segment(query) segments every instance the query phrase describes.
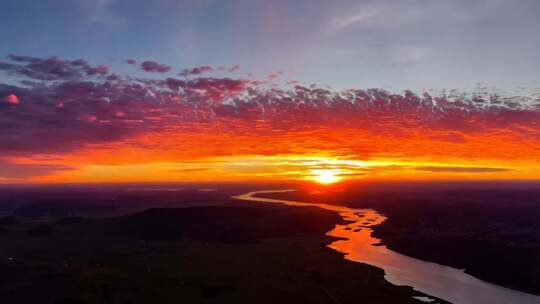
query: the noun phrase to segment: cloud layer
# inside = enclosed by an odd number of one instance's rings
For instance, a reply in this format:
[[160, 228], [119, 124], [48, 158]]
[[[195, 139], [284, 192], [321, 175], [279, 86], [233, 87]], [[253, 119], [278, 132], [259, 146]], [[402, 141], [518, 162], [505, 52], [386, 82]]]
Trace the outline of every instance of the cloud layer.
[[[211, 73], [225, 71], [235, 72], [239, 67], [201, 67], [181, 70], [180, 75], [189, 77], [138, 78], [115, 73], [103, 65], [91, 65], [85, 60], [66, 60], [55, 57], [41, 58], [13, 55], [0, 63], [0, 69], [11, 81], [0, 85], [0, 153], [6, 158], [42, 159], [46, 157], [70, 159], [71, 163], [52, 163], [59, 166], [71, 166], [75, 164], [140, 163], [146, 161], [178, 161], [239, 155], [326, 154], [345, 158], [366, 159], [377, 158], [439, 160], [484, 160], [537, 162], [540, 154], [540, 99], [538, 95], [516, 96], [501, 96], [488, 91], [469, 94], [451, 91], [439, 96], [410, 92], [395, 93], [380, 89], [353, 89], [337, 91], [318, 85], [301, 85], [297, 81], [285, 86], [268, 79], [213, 77]], [[418, 171], [443, 172], [494, 172], [498, 170], [476, 166], [463, 170], [453, 167], [418, 166]], [[172, 67], [152, 61], [143, 61], [139, 67], [148, 72], [164, 73], [172, 71]], [[122, 158], [115, 157], [113, 151], [125, 151]]]

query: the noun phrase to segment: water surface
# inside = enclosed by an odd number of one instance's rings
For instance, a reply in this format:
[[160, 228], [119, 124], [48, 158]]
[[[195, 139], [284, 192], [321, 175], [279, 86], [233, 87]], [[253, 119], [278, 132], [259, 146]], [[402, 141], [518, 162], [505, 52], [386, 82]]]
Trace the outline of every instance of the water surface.
[[[251, 192], [233, 197], [245, 201], [267, 203], [276, 203], [291, 206], [313, 206], [336, 212], [349, 223], [337, 225], [327, 235], [341, 238], [328, 245], [332, 249], [344, 254], [345, 258], [352, 261], [365, 263], [384, 269], [386, 279], [393, 284], [410, 286], [423, 293], [457, 304], [540, 304], [540, 297], [499, 286], [483, 281], [467, 274], [462, 270], [430, 262], [423, 261], [400, 254], [380, 245], [380, 239], [372, 237], [372, 227], [381, 224], [387, 218], [372, 209], [357, 209], [323, 203], [311, 203], [258, 197], [255, 195], [262, 194], [286, 192], [295, 190], [267, 190]], [[419, 301], [436, 303], [436, 300], [428, 297], [418, 297]]]

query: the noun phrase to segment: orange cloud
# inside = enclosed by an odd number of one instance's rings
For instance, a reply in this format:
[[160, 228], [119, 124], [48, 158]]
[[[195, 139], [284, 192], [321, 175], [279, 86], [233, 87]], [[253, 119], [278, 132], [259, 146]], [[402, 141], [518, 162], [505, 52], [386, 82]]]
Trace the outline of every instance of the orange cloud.
[[91, 66], [83, 60], [65, 61], [55, 58], [14, 57], [14, 63], [0, 65], [18, 76], [43, 81], [43, 85], [28, 84], [20, 87], [0, 85], [0, 96], [24, 96], [24, 103], [15, 108], [0, 104], [0, 120], [4, 125], [0, 138], [0, 148], [5, 166], [10, 163], [10, 174], [0, 175], [0, 180], [24, 182], [89, 182], [279, 180], [303, 180], [330, 173], [333, 180], [363, 179], [540, 179], [540, 104], [530, 96], [504, 97], [489, 94], [479, 95], [432, 96], [408, 91], [398, 94], [379, 89], [335, 91], [318, 86], [302, 86], [295, 82], [282, 88], [251, 79], [213, 78], [203, 77], [191, 79], [137, 79], [119, 76], [106, 69]]

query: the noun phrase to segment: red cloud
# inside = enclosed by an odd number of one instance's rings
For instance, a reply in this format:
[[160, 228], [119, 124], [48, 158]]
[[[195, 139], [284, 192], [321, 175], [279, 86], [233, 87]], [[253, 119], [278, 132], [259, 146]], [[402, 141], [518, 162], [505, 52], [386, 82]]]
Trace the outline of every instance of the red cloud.
[[19, 100], [18, 96], [14, 94], [11, 94], [7, 96], [6, 95], [5, 100], [6, 100], [8, 104], [13, 105], [18, 105], [20, 101]]

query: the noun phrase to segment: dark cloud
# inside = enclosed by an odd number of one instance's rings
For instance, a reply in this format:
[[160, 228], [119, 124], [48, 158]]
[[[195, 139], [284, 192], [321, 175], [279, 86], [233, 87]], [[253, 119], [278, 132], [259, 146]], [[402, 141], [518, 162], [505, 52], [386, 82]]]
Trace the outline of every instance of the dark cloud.
[[199, 66], [201, 67], [197, 67], [190, 69], [184, 69], [179, 75], [185, 77], [195, 75], [200, 75], [204, 73], [212, 72], [214, 70], [212, 67], [208, 66]]
[[69, 80], [82, 79], [91, 76], [103, 76], [108, 74], [109, 68], [102, 65], [92, 66], [83, 59], [73, 60], [63, 60], [56, 57], [40, 58], [25, 56], [10, 55], [6, 58], [12, 62], [0, 62], [0, 70], [3, 70], [6, 74], [16, 76], [28, 78], [30, 80], [51, 81], [56, 80]]
[[217, 69], [221, 71], [226, 71], [232, 73], [233, 73], [239, 70], [240, 68], [240, 66], [239, 65], [236, 65], [228, 67], [224, 66], [221, 66]]
[[133, 59], [127, 59], [126, 62], [128, 64], [133, 65], [137, 64], [137, 61]]
[[242, 79], [220, 78], [200, 78], [186, 82], [183, 88], [188, 95], [204, 96], [207, 100], [216, 101], [224, 100], [224, 98], [236, 96], [247, 89], [250, 85], [250, 81]]
[[464, 173], [484, 173], [499, 172], [512, 171], [513, 169], [507, 168], [503, 168], [481, 167], [449, 167], [429, 166], [425, 166], [423, 167], [416, 167], [413, 169], [421, 171], [438, 172]]
[[161, 64], [153, 61], [145, 61], [141, 63], [141, 69], [147, 72], [165, 73], [171, 71], [171, 67], [165, 64]]

